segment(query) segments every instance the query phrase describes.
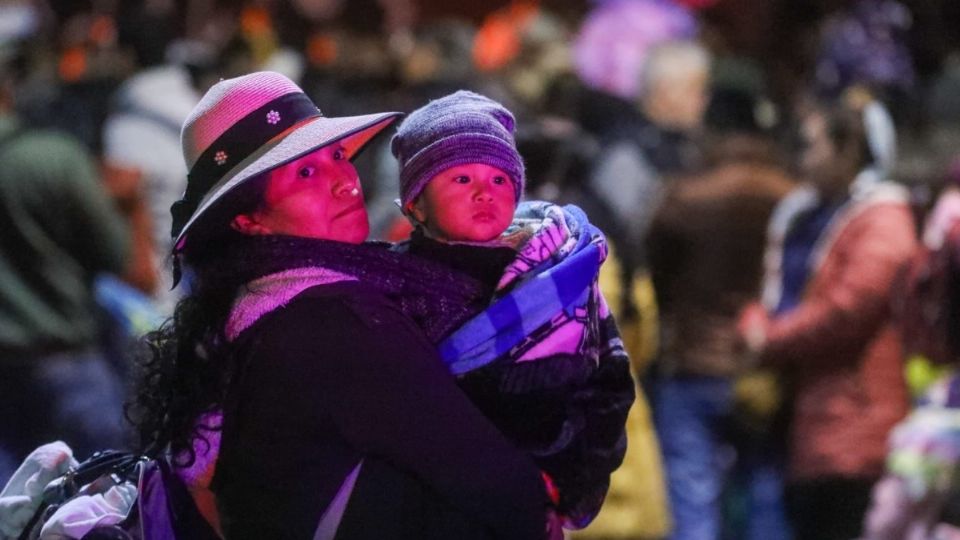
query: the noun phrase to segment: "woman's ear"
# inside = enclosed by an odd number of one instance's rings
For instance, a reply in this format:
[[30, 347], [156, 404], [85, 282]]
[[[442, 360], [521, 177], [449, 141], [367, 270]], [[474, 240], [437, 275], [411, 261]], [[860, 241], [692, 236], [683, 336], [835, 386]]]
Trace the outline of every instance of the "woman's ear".
[[265, 225], [260, 222], [256, 213], [240, 214], [234, 217], [230, 224], [233, 229], [243, 234], [250, 235], [263, 235], [270, 234], [271, 230]]

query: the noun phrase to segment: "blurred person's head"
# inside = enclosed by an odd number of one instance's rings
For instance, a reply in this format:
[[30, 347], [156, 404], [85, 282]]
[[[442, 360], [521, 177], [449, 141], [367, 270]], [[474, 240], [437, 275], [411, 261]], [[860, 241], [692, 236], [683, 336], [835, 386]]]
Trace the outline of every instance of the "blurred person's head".
[[885, 132], [892, 129], [892, 124], [883, 111], [883, 107], [868, 94], [860, 89], [850, 89], [840, 100], [828, 102], [820, 101], [813, 103], [801, 117], [800, 128], [801, 151], [799, 156], [799, 168], [804, 179], [810, 182], [823, 194], [831, 198], [845, 196], [848, 192], [849, 187], [860, 171], [868, 167], [875, 167], [882, 173], [890, 171], [885, 168], [893, 159], [893, 134]]
[[149, 2], [141, 0], [135, 1], [128, 0], [122, 3], [117, 14], [117, 37], [119, 46], [129, 48], [133, 54], [138, 67], [144, 68], [162, 64], [167, 60], [167, 48], [177, 35], [175, 5], [171, 2]]
[[190, 80], [194, 88], [199, 89], [209, 88], [218, 81], [214, 74], [217, 63], [217, 52], [214, 45], [200, 40], [192, 39], [177, 39], [170, 43], [166, 51], [166, 60], [171, 64], [183, 67], [190, 76]]
[[674, 41], [656, 45], [650, 49], [641, 72], [640, 104], [645, 114], [655, 123], [662, 127], [679, 131], [691, 131], [700, 128], [708, 100], [708, 88], [710, 69], [710, 56], [702, 46], [692, 41]]
[[722, 86], [711, 89], [709, 102], [704, 115], [704, 144], [705, 162], [714, 164], [731, 161], [754, 161], [773, 162], [779, 159], [774, 133], [778, 119], [776, 108], [772, 102], [757, 91], [731, 86]]
[[415, 30], [413, 44], [401, 60], [401, 76], [406, 83], [413, 85], [437, 81], [466, 81], [472, 78], [474, 74], [472, 52], [475, 30], [468, 22], [452, 19], [446, 19], [430, 23]]

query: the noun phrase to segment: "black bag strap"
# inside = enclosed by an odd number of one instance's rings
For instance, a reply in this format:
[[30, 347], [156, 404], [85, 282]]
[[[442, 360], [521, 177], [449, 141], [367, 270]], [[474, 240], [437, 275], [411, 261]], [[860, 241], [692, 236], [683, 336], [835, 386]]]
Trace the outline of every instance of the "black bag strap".
[[104, 450], [96, 452], [76, 468], [69, 471], [46, 486], [43, 492], [43, 501], [47, 504], [59, 504], [77, 495], [80, 488], [105, 475], [115, 475], [119, 478], [129, 479], [134, 472], [134, 465], [140, 460], [140, 456], [132, 453], [113, 450]]
[[[92, 484], [100, 478], [106, 478], [112, 486], [126, 480], [135, 481], [138, 470], [136, 466], [143, 458], [136, 454], [113, 450], [102, 450], [95, 453], [89, 458], [51, 482], [43, 490], [41, 504], [19, 537], [19, 540], [31, 540], [39, 534], [39, 526], [54, 513], [58, 507], [80, 493], [81, 488]], [[98, 491], [104, 485], [100, 485], [95, 487]]]

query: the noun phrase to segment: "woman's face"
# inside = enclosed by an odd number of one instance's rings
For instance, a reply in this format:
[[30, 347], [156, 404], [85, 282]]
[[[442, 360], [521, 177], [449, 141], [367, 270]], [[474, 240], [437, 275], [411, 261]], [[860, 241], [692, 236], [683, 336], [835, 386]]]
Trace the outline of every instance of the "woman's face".
[[482, 163], [472, 163], [449, 168], [438, 174], [429, 181], [411, 209], [414, 219], [421, 223], [434, 238], [449, 241], [484, 242], [492, 240], [501, 235], [512, 221], [516, 202], [516, 196], [514, 184], [506, 173], [497, 168]]
[[338, 241], [357, 244], [365, 241], [369, 232], [369, 225], [357, 171], [347, 157], [347, 151], [338, 143], [334, 143], [268, 172], [262, 205], [254, 212], [237, 216], [232, 227], [246, 234], [280, 234]]

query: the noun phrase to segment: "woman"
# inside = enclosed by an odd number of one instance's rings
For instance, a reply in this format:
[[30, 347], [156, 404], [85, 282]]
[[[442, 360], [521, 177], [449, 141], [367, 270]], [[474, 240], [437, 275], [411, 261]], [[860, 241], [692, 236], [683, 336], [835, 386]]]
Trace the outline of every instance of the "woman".
[[754, 305], [742, 316], [741, 327], [748, 345], [767, 364], [783, 372], [794, 393], [788, 465], [788, 505], [797, 538], [840, 539], [858, 538], [872, 485], [883, 472], [888, 432], [906, 413], [907, 399], [902, 373], [900, 338], [891, 320], [890, 297], [895, 277], [911, 255], [915, 244], [913, 221], [905, 189], [886, 180], [892, 154], [892, 126], [881, 105], [853, 92], [837, 106], [820, 105], [803, 117], [802, 134], [805, 145], [800, 162], [807, 184], [786, 197], [772, 217], [764, 302], [769, 313]]
[[[372, 538], [543, 538], [548, 498], [538, 470], [529, 459], [511, 446], [459, 391], [429, 343], [400, 308], [377, 291], [406, 285], [403, 273], [434, 269], [405, 265], [382, 246], [362, 244], [369, 230], [357, 173], [349, 160], [367, 141], [397, 118], [394, 113], [326, 119], [295, 84], [279, 74], [263, 72], [222, 81], [209, 90], [183, 126], [184, 153], [190, 172], [186, 195], [173, 206], [176, 266], [188, 271], [191, 293], [181, 302], [170, 324], [152, 336], [154, 357], [142, 382], [136, 410], [142, 443], [154, 450], [167, 447], [185, 465], [195, 458], [194, 436], [217, 433], [194, 428], [197, 418], [222, 408], [222, 442], [213, 483], [225, 538]], [[434, 289], [456, 288], [457, 284], [438, 273]], [[421, 291], [420, 304], [430, 306], [430, 291]]]

